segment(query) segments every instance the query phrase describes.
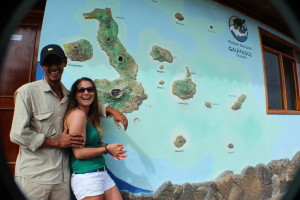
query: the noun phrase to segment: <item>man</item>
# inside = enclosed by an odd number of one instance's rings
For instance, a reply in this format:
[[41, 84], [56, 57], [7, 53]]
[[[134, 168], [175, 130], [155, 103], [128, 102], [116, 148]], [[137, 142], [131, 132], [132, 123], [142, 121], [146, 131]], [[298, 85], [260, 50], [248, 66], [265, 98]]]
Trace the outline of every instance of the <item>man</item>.
[[[15, 175], [15, 179], [26, 197], [30, 199], [43, 200], [51, 199], [54, 200], [70, 200], [70, 183], [69, 152], [68, 148], [84, 146], [84, 140], [82, 136], [72, 136], [64, 129], [63, 120], [68, 103], [68, 94], [69, 92], [61, 82], [61, 78], [64, 70], [67, 64], [67, 58], [61, 47], [57, 45], [47, 45], [41, 50], [40, 60], [41, 66], [45, 73], [44, 78], [41, 80], [26, 84], [19, 88], [15, 93], [15, 108], [10, 137], [11, 141], [19, 145], [20, 147], [16, 163]], [[120, 122], [126, 131], [128, 122], [126, 117], [119, 111], [101, 104], [100, 110], [104, 118], [108, 114], [112, 115], [116, 124], [120, 128]]]

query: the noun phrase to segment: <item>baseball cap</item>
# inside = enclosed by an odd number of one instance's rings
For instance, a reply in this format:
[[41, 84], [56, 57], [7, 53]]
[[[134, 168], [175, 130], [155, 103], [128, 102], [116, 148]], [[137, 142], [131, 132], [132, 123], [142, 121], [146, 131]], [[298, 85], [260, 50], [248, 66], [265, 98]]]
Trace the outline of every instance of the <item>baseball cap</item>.
[[48, 55], [56, 55], [60, 57], [61, 59], [65, 59], [66, 57], [66, 56], [63, 50], [59, 45], [54, 44], [50, 44], [46, 46], [41, 50], [40, 57], [40, 62], [42, 65], [45, 59]]

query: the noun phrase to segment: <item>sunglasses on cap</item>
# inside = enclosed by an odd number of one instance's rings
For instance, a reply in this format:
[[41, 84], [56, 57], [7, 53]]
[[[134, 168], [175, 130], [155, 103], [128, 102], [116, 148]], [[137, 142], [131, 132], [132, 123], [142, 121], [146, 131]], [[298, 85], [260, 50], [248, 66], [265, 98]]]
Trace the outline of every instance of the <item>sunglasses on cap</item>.
[[93, 93], [94, 91], [94, 87], [89, 87], [85, 88], [83, 87], [79, 87], [81, 88], [77, 88], [76, 92], [83, 93], [86, 91], [89, 93]]

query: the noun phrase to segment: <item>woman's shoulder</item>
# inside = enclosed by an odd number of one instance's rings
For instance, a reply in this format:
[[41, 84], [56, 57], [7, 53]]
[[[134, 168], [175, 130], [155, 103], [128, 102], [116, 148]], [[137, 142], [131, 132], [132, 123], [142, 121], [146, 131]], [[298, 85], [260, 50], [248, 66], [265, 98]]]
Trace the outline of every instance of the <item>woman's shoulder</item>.
[[69, 132], [71, 135], [75, 135], [80, 133], [81, 134], [85, 133], [85, 129], [86, 125], [87, 122], [85, 113], [81, 110], [77, 109], [75, 109], [70, 112], [69, 113], [66, 118], [65, 125], [67, 127], [68, 127]]
[[82, 110], [78, 109], [75, 109], [69, 113], [67, 117], [67, 120], [78, 119], [86, 120], [86, 116], [84, 112]]

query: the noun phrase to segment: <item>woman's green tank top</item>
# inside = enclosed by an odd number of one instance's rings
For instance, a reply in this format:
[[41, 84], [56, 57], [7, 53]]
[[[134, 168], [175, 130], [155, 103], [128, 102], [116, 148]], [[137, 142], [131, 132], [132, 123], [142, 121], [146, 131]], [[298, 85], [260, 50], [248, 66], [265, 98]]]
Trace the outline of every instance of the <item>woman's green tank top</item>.
[[[73, 173], [78, 173], [78, 174], [91, 172], [96, 170], [105, 166], [105, 160], [103, 156], [104, 155], [101, 155], [91, 159], [80, 160], [76, 159], [72, 152], [71, 154], [71, 169]], [[99, 135], [98, 130], [94, 127], [88, 122], [86, 126], [86, 141], [85, 148], [98, 148], [101, 141], [99, 137]]]

